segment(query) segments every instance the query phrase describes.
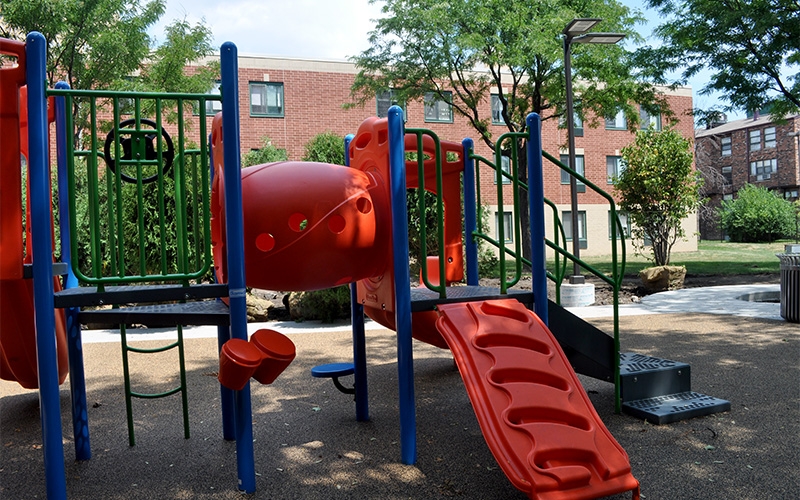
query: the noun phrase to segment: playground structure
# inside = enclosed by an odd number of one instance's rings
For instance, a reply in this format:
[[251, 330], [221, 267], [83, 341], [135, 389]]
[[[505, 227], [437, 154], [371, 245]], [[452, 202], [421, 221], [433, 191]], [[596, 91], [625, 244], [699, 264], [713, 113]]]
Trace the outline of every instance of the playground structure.
[[[237, 51], [232, 43], [221, 46], [222, 96], [137, 94], [44, 88], [44, 39], [34, 33], [13, 48], [26, 77], [14, 80], [14, 94], [28, 82], [29, 146], [31, 254], [48, 256], [32, 260], [38, 372], [48, 498], [64, 498], [65, 484], [58, 395], [54, 310], [65, 309], [77, 460], [91, 458], [80, 345], [80, 324], [94, 319], [119, 325], [124, 352], [143, 352], [127, 346], [124, 326], [133, 322], [177, 327], [178, 341], [164, 348], [182, 348], [181, 325], [210, 323], [219, 327], [219, 347], [233, 366], [249, 368], [221, 387], [224, 439], [236, 439], [238, 487], [247, 493], [255, 490], [249, 379], [266, 356], [240, 356], [246, 345], [245, 286], [290, 290], [311, 290], [352, 282], [354, 362], [314, 375], [333, 377], [354, 373], [357, 420], [368, 420], [364, 314], [398, 333], [401, 460], [410, 465], [416, 458], [412, 337], [453, 351], [489, 447], [514, 485], [532, 498], [593, 498], [638, 489], [625, 453], [601, 423], [572, 370], [616, 383], [618, 410], [622, 398], [648, 399], [652, 395], [643, 385], [629, 386], [621, 371], [642, 375], [642, 367], [655, 364], [674, 366], [675, 362], [619, 353], [619, 338], [589, 330], [557, 305], [546, 301], [547, 274], [559, 281], [567, 260], [556, 259], [556, 269], [550, 274], [543, 265], [533, 266], [533, 292], [512, 289], [521, 276], [522, 263], [545, 262], [545, 243], [569, 259], [557, 241], [545, 240], [543, 183], [532, 181], [528, 186], [532, 239], [531, 260], [525, 262], [520, 248], [510, 249], [477, 230], [480, 188], [475, 182], [478, 163], [493, 169], [499, 182], [506, 175], [518, 192], [516, 147], [508, 174], [501, 169], [499, 154], [494, 162], [475, 156], [470, 139], [461, 144], [441, 142], [429, 131], [404, 129], [401, 109], [391, 108], [388, 119], [368, 119], [347, 142], [347, 166], [282, 163], [239, 170]], [[162, 253], [160, 270], [146, 270], [143, 258], [124, 255], [120, 197], [112, 197], [130, 180], [140, 202], [147, 183], [155, 182], [159, 205], [176, 204], [178, 254], [174, 264]], [[410, 288], [405, 194], [408, 187], [436, 193], [439, 220], [438, 257], [420, 258], [424, 287]], [[55, 98], [59, 172], [59, 197], [61, 262], [70, 263], [64, 292], [54, 290], [47, 129], [47, 94]], [[489, 240], [515, 259], [512, 271], [501, 258], [501, 284], [497, 290], [478, 286], [477, 239]], [[76, 198], [81, 195], [74, 158], [84, 158], [90, 209], [90, 262], [77, 262]], [[498, 142], [526, 140], [529, 179], [542, 179], [542, 154], [538, 117], [531, 115], [527, 134], [508, 134]], [[80, 98], [92, 108], [91, 148], [81, 152], [71, 143], [74, 124], [66, 111]], [[132, 397], [161, 397], [180, 392], [184, 400], [184, 436], [189, 437], [185, 375], [180, 354], [181, 385], [169, 393], [145, 395], [133, 392], [125, 369], [130, 444], [134, 444], [130, 401]], [[184, 139], [182, 118], [186, 101], [199, 102], [199, 147], [193, 151]], [[113, 124], [101, 153], [97, 130], [95, 102], [111, 101]], [[174, 99], [178, 120], [178, 141], [167, 140], [160, 106]], [[212, 123], [210, 147], [206, 144], [205, 100], [222, 99], [222, 112]], [[3, 265], [21, 276], [25, 268], [22, 250], [9, 255], [3, 233]], [[105, 176], [107, 213], [101, 214], [97, 193], [101, 158], [111, 167]], [[20, 232], [21, 209], [8, 212], [4, 180], [2, 223]], [[148, 301], [158, 304], [87, 312], [82, 306]], [[163, 193], [170, 161], [178, 193], [172, 200]], [[155, 122], [141, 117], [141, 102], [149, 98], [155, 103]], [[125, 98], [134, 101], [134, 118], [126, 124], [120, 117]], [[213, 265], [220, 283], [197, 284]], [[156, 247], [162, 249], [169, 237], [161, 223]], [[720, 410], [711, 404], [690, 411], [692, 416]], [[101, 245], [100, 224], [116, 229]], [[0, 345], [4, 353], [10, 341], [4, 323]], [[688, 376], [682, 376], [676, 392], [686, 393]], [[406, 162], [405, 152], [416, 151], [418, 161]], [[143, 252], [151, 244], [140, 235], [138, 246]], [[33, 329], [17, 329], [12, 334], [33, 336]], [[14, 159], [20, 155], [3, 154], [3, 167]], [[209, 157], [213, 158], [214, 182], [209, 179]], [[467, 286], [448, 286], [465, 276]], [[663, 375], [646, 375], [659, 386]], [[464, 228], [460, 214], [463, 178]], [[137, 221], [142, 233], [147, 229], [141, 216]], [[622, 268], [610, 281], [621, 280]], [[291, 358], [288, 346], [279, 353]]]

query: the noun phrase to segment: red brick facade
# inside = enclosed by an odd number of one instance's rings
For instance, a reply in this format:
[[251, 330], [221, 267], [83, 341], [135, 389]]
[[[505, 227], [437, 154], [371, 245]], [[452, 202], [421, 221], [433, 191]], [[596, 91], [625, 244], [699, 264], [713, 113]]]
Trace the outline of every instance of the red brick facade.
[[[377, 113], [377, 105], [374, 99], [365, 105], [344, 109], [343, 105], [352, 102], [350, 91], [356, 72], [354, 65], [346, 62], [318, 61], [248, 56], [240, 56], [239, 65], [240, 125], [242, 153], [261, 146], [266, 135], [275, 146], [286, 149], [290, 160], [299, 160], [303, 155], [304, 145], [317, 134], [328, 131], [342, 136], [355, 132], [362, 120]], [[585, 125], [583, 135], [576, 138], [577, 155], [584, 155], [586, 177], [611, 194], [613, 188], [607, 181], [606, 156], [620, 156], [620, 150], [633, 139], [633, 130], [607, 130], [602, 119], [592, 127]], [[407, 126], [431, 129], [443, 140], [459, 142], [467, 136], [475, 139], [476, 153], [491, 159], [489, 148], [479, 140], [466, 119], [455, 114], [451, 123], [425, 122], [423, 102], [411, 102], [406, 105]], [[605, 240], [602, 245], [589, 245], [589, 253], [610, 253], [607, 232], [607, 202], [599, 195], [588, 190], [579, 194], [580, 211], [587, 210], [587, 233], [592, 238], [592, 225], [598, 225], [597, 234]], [[283, 90], [283, 117], [252, 116], [250, 112], [250, 95], [249, 86], [250, 82], [263, 83], [281, 83]], [[693, 138], [693, 119], [686, 113], [693, 107], [690, 89], [680, 89], [665, 96], [677, 120], [676, 127], [685, 137]], [[561, 170], [545, 163], [544, 195], [559, 206], [559, 210], [569, 210], [570, 196], [569, 184], [561, 184]], [[542, 136], [544, 149], [558, 159], [560, 151], [565, 151], [567, 140], [566, 130], [558, 127], [557, 119], [548, 119], [543, 122]], [[485, 203], [496, 204], [496, 186], [490, 173], [485, 169], [480, 172]], [[507, 131], [503, 125], [490, 125], [493, 139]], [[588, 214], [597, 204], [606, 207], [592, 216]], [[485, 116], [490, 117], [490, 102], [486, 101]], [[510, 193], [503, 197], [510, 201]]]
[[[701, 239], [724, 239], [723, 231], [719, 228], [717, 211], [723, 199], [733, 199], [739, 189], [748, 183], [764, 187], [791, 201], [797, 200], [800, 189], [800, 171], [798, 167], [798, 154], [800, 123], [800, 116], [789, 117], [785, 122], [774, 122], [769, 115], [734, 121], [696, 132], [696, 160], [698, 168], [703, 174], [708, 202], [700, 217]], [[753, 168], [760, 168], [764, 173], [764, 163], [774, 161], [769, 166], [770, 174], [753, 175]]]

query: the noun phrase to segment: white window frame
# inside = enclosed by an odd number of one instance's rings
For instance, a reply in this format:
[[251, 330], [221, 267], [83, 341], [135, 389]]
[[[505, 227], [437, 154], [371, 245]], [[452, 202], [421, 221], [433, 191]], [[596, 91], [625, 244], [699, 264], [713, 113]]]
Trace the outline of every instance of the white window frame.
[[727, 136], [720, 139], [721, 151], [721, 156], [732, 156], [732, 140], [731, 136]]
[[723, 178], [723, 185], [727, 186], [731, 186], [733, 184], [732, 179], [732, 166], [725, 166], [721, 167], [721, 174]]
[[644, 108], [640, 108], [640, 128], [643, 130], [649, 130], [662, 131], [662, 124], [661, 117], [660, 113], [652, 115], [645, 110]]
[[[585, 177], [585, 160], [584, 155], [575, 155], [575, 171], [579, 174]], [[571, 176], [567, 171], [561, 169], [561, 174], [560, 181], [562, 185], [569, 185]], [[585, 192], [586, 188], [585, 184], [583, 182], [576, 178], [578, 192]], [[560, 162], [569, 167], [569, 156], [566, 154], [560, 154]]]
[[756, 181], [765, 181], [770, 179], [772, 175], [777, 172], [777, 158], [763, 160], [753, 161], [750, 164], [750, 175], [756, 177]]
[[768, 127], [764, 129], [764, 149], [771, 148], [775, 148], [777, 143], [776, 138], [777, 137], [776, 132], [776, 127]]
[[617, 155], [606, 155], [607, 177], [607, 184], [614, 184], [614, 178], [618, 178], [624, 170], [624, 165], [622, 162], [622, 157]]
[[605, 117], [605, 128], [608, 130], [628, 130], [627, 122], [624, 111], [621, 110], [612, 117]]
[[749, 134], [749, 143], [748, 141], [750, 151], [758, 151], [762, 149], [761, 140], [761, 129], [755, 130], [750, 130], [748, 136]]
[[[623, 234], [626, 239], [630, 239], [631, 236], [632, 226], [630, 218], [627, 212], [617, 210], [616, 213], [622, 227]], [[609, 226], [608, 235], [610, 241], [612, 238], [611, 225], [613, 224], [612, 219], [612, 213], [609, 209], [608, 214], [608, 220]]]
[[[586, 236], [586, 230], [587, 224], [586, 215], [586, 211], [582, 210], [578, 210], [578, 231], [579, 245], [582, 250], [588, 248], [588, 242]], [[562, 220], [567, 242], [572, 242], [572, 227], [571, 210], [562, 211]]]
[[504, 125], [505, 123], [502, 117], [502, 103], [500, 99], [499, 94], [491, 94], [490, 98], [491, 114], [492, 115], [491, 122], [494, 125]]

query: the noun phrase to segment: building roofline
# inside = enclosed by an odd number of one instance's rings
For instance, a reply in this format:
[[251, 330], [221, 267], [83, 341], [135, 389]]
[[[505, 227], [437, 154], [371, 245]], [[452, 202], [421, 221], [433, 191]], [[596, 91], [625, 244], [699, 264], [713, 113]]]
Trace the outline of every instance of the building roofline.
[[[730, 121], [712, 128], [700, 128], [695, 130], [695, 138], [698, 138], [717, 135], [730, 133], [736, 131], [769, 124], [777, 121], [768, 113], [757, 118], [753, 117]], [[800, 115], [796, 114], [785, 117], [786, 120], [796, 119]]]

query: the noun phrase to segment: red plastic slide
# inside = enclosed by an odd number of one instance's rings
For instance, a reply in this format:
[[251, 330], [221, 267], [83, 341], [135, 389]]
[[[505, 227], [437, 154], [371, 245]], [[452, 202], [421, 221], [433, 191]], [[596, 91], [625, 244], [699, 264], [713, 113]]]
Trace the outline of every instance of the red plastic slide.
[[499, 464], [515, 487], [527, 493], [531, 499], [553, 500], [592, 499], [632, 491], [634, 500], [639, 498], [639, 483], [632, 475], [628, 456], [601, 421], [554, 337], [537, 316], [513, 299], [440, 305], [437, 326], [453, 353], [487, 443]]

